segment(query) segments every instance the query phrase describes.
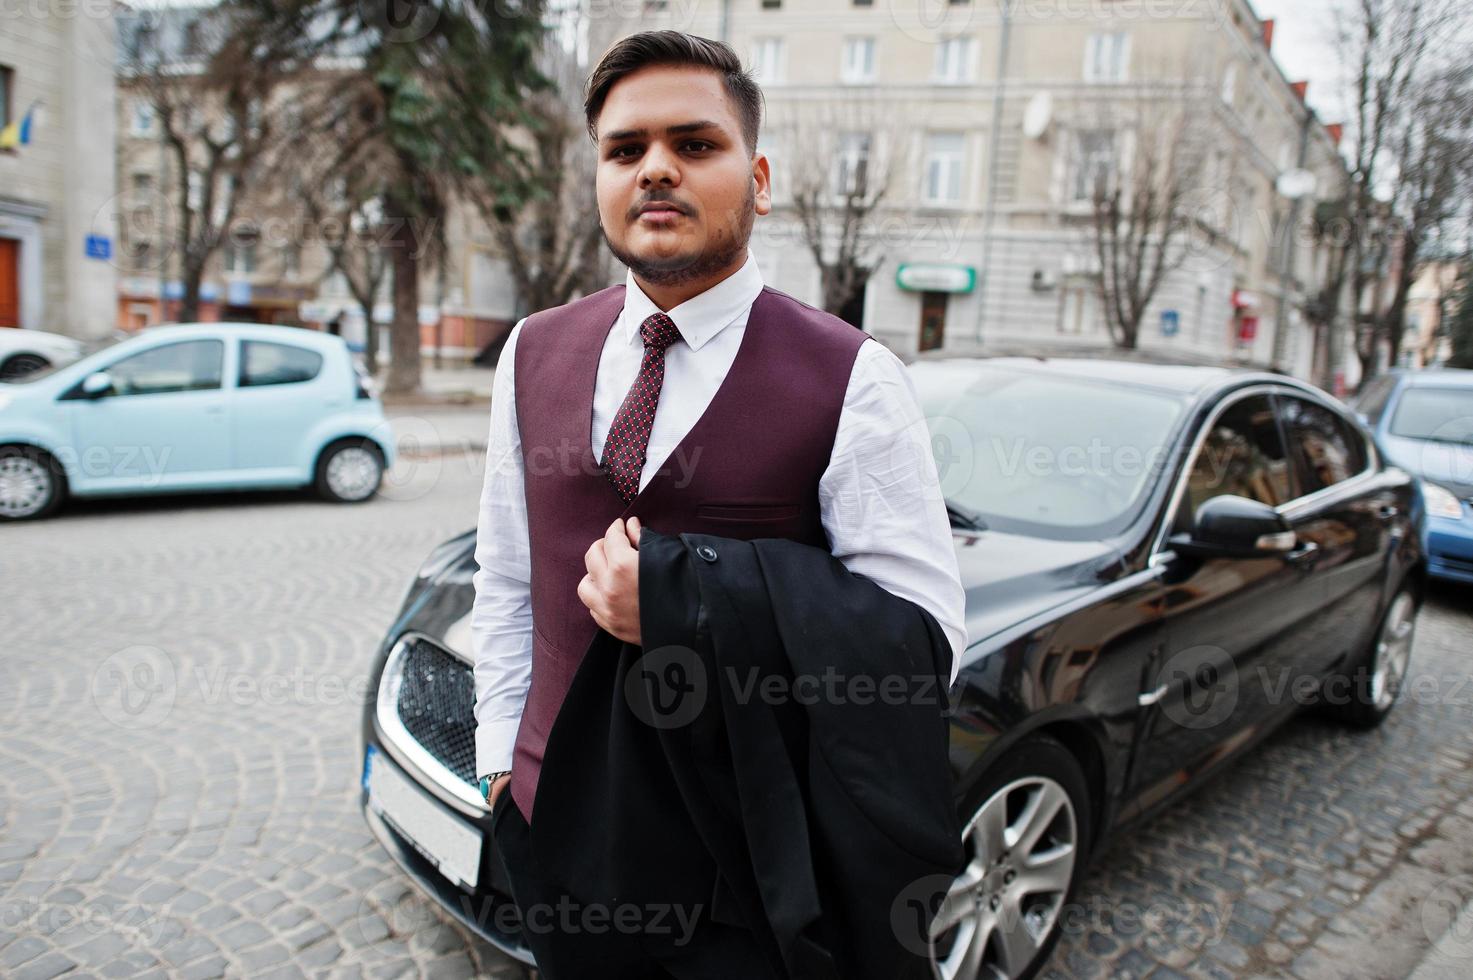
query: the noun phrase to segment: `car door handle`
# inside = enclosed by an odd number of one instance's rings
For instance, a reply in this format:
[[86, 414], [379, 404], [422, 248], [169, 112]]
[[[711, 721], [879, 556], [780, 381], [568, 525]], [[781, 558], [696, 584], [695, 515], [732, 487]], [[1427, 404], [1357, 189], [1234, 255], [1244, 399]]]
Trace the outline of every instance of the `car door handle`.
[[1303, 543], [1298, 547], [1284, 554], [1285, 561], [1294, 565], [1307, 565], [1312, 564], [1318, 560], [1320, 552], [1319, 546], [1316, 542], [1310, 541]]

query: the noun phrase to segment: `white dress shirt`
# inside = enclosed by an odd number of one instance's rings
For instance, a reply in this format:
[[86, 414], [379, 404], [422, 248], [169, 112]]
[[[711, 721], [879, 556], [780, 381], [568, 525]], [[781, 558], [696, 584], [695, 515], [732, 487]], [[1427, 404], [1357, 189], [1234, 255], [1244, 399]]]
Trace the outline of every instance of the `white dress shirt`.
[[[836, 557], [851, 571], [928, 610], [944, 630], [953, 650], [950, 680], [955, 680], [965, 643], [964, 594], [926, 426], [912, 383], [900, 360], [884, 346], [870, 339], [860, 346], [846, 391], [830, 460], [819, 484], [820, 518]], [[471, 628], [474, 659], [477, 774], [508, 770], [530, 680], [532, 648], [529, 536], [515, 398], [515, 346], [524, 321], [514, 326], [498, 362], [490, 420], [487, 463], [479, 510]], [[738, 273], [668, 311], [682, 337], [667, 349], [665, 373], [640, 484], [641, 490], [702, 415], [733, 362], [763, 281], [752, 253]], [[644, 353], [640, 324], [659, 309], [629, 274], [626, 281], [625, 307], [606, 339], [596, 375], [591, 448], [599, 460], [612, 420], [637, 375]]]

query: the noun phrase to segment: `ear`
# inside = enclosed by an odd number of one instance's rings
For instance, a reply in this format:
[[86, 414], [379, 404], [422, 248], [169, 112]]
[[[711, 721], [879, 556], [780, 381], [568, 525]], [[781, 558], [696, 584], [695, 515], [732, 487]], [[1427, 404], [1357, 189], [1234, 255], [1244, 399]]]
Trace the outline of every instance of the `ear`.
[[772, 209], [772, 197], [770, 164], [765, 154], [758, 152], [753, 156], [753, 176], [755, 183], [755, 210], [758, 215], [768, 215]]

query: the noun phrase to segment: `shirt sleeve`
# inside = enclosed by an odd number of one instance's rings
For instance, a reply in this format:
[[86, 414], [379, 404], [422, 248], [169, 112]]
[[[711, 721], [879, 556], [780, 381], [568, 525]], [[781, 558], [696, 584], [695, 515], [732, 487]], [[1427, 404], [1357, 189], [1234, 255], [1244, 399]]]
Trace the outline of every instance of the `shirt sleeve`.
[[474, 657], [476, 774], [480, 775], [511, 769], [516, 735], [525, 704], [531, 675], [532, 619], [530, 595], [530, 551], [521, 448], [516, 416], [514, 371], [515, 347], [525, 318], [512, 329], [499, 359], [494, 382], [484, 481], [479, 505], [475, 554], [478, 568], [473, 577], [475, 595], [470, 625]]
[[915, 602], [932, 614], [948, 638], [953, 652], [950, 680], [955, 681], [966, 644], [965, 603], [950, 526], [931, 449], [930, 436], [913, 383], [899, 358], [882, 344], [868, 339], [860, 347], [849, 381], [830, 462], [819, 484], [821, 517], [834, 554], [850, 571], [867, 577], [896, 596]]

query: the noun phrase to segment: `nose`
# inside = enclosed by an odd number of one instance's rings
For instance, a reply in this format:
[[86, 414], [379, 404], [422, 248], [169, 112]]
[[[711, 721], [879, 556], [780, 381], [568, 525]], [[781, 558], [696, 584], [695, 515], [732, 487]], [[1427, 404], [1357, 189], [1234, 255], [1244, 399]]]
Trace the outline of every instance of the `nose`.
[[639, 178], [640, 186], [646, 188], [656, 184], [667, 186], [678, 185], [680, 178], [677, 155], [661, 142], [655, 142], [647, 151], [642, 162]]

